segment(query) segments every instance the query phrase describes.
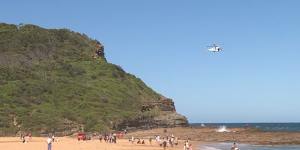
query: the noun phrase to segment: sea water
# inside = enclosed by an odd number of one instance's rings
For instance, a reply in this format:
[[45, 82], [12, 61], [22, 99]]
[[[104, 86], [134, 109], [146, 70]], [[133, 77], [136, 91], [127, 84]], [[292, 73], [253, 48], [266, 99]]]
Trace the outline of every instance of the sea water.
[[[217, 131], [220, 129], [226, 128], [245, 127], [251, 127], [259, 129], [263, 131], [267, 131], [274, 132], [278, 131], [293, 132], [300, 132], [300, 123], [195, 123], [190, 125], [197, 127], [204, 127], [202, 126], [211, 127], [216, 127]], [[238, 147], [242, 150], [300, 150], [300, 145], [284, 145], [272, 146], [258, 145], [242, 144], [238, 144]], [[203, 145], [198, 149], [203, 150], [230, 150], [232, 145], [232, 143], [217, 143], [215, 144], [211, 144]]]
[[[240, 149], [241, 150], [300, 150], [300, 145], [291, 145], [273, 146], [268, 146], [254, 145], [242, 144], [238, 144], [238, 146]], [[230, 150], [232, 145], [232, 143], [218, 143], [216, 144], [209, 144], [200, 146], [199, 150]]]
[[263, 131], [279, 131], [296, 132], [300, 132], [300, 123], [192, 123], [191, 126], [201, 127], [205, 126], [210, 127], [215, 127], [217, 128], [221, 126], [226, 126], [227, 128], [242, 127], [251, 127], [259, 129]]

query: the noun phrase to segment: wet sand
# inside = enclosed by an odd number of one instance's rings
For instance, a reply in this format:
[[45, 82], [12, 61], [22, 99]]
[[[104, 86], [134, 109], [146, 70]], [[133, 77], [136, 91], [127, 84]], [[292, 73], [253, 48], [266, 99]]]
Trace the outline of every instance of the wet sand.
[[[216, 132], [216, 128], [211, 128], [207, 127], [203, 128], [192, 128], [188, 127], [184, 128], [179, 127], [175, 128], [164, 128], [148, 130], [143, 130], [130, 133], [125, 136], [130, 137], [130, 136], [139, 137], [148, 137], [156, 135], [167, 136], [173, 134], [183, 140], [188, 138], [194, 141], [198, 141], [207, 143], [208, 142], [210, 143], [227, 142], [231, 143], [235, 141], [235, 142], [248, 144], [265, 145], [300, 145], [300, 132], [266, 132], [260, 131], [256, 129], [250, 128], [229, 128], [230, 132]], [[165, 134], [164, 130], [168, 130]]]

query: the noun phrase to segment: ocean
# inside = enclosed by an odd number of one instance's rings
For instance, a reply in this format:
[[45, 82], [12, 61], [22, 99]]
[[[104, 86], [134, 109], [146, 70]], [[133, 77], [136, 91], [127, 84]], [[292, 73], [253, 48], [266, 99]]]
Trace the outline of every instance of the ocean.
[[300, 123], [191, 123], [191, 126], [200, 127], [198, 126], [204, 125], [208, 127], [215, 127], [226, 126], [227, 128], [240, 127], [251, 127], [259, 129], [263, 131], [279, 131], [296, 132], [300, 132]]
[[[275, 132], [279, 131], [292, 132], [300, 132], [300, 123], [192, 123], [191, 126], [198, 127], [204, 126], [209, 127], [217, 127], [215, 128], [224, 127], [228, 128], [241, 127], [251, 127], [259, 129], [263, 131], [268, 131]], [[287, 145], [269, 146], [257, 145], [243, 144], [239, 144], [238, 142], [238, 147], [242, 150], [300, 150], [300, 145]], [[203, 145], [200, 148], [200, 150], [230, 150], [232, 143], [217, 143], [213, 144]]]
[[[241, 150], [300, 150], [300, 145], [293, 145], [275, 146], [266, 146], [254, 145], [242, 144], [238, 144], [238, 146], [240, 149]], [[232, 143], [218, 143], [216, 144], [201, 145], [200, 150], [230, 150], [232, 145]]]

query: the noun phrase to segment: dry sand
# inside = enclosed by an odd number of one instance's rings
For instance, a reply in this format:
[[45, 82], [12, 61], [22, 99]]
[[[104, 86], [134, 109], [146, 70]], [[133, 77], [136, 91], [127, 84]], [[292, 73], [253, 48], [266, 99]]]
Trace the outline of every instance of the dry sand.
[[[54, 142], [52, 146], [52, 150], [162, 150], [164, 149], [154, 142], [153, 140], [151, 146], [146, 139], [146, 145], [139, 144], [135, 144], [129, 143], [129, 141], [125, 139], [119, 139], [116, 144], [102, 142], [102, 144], [99, 140], [81, 141], [77, 141], [77, 139], [68, 137], [58, 137], [59, 142]], [[0, 137], [0, 150], [47, 150], [46, 138], [40, 137], [33, 137], [30, 142], [26, 143], [22, 143], [18, 137]], [[181, 150], [183, 149], [183, 145], [181, 144], [177, 146], [172, 148], [170, 147], [166, 149], [168, 150]]]

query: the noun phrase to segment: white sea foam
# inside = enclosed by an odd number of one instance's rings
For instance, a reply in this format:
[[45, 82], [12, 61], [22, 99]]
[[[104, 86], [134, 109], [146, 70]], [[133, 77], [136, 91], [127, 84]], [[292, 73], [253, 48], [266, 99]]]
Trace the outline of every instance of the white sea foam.
[[221, 150], [223, 149], [219, 149], [214, 147], [207, 146], [204, 146], [200, 147], [200, 150]]
[[220, 126], [216, 131], [217, 132], [229, 132], [231, 131], [227, 129], [226, 126], [222, 125], [224, 126]]

